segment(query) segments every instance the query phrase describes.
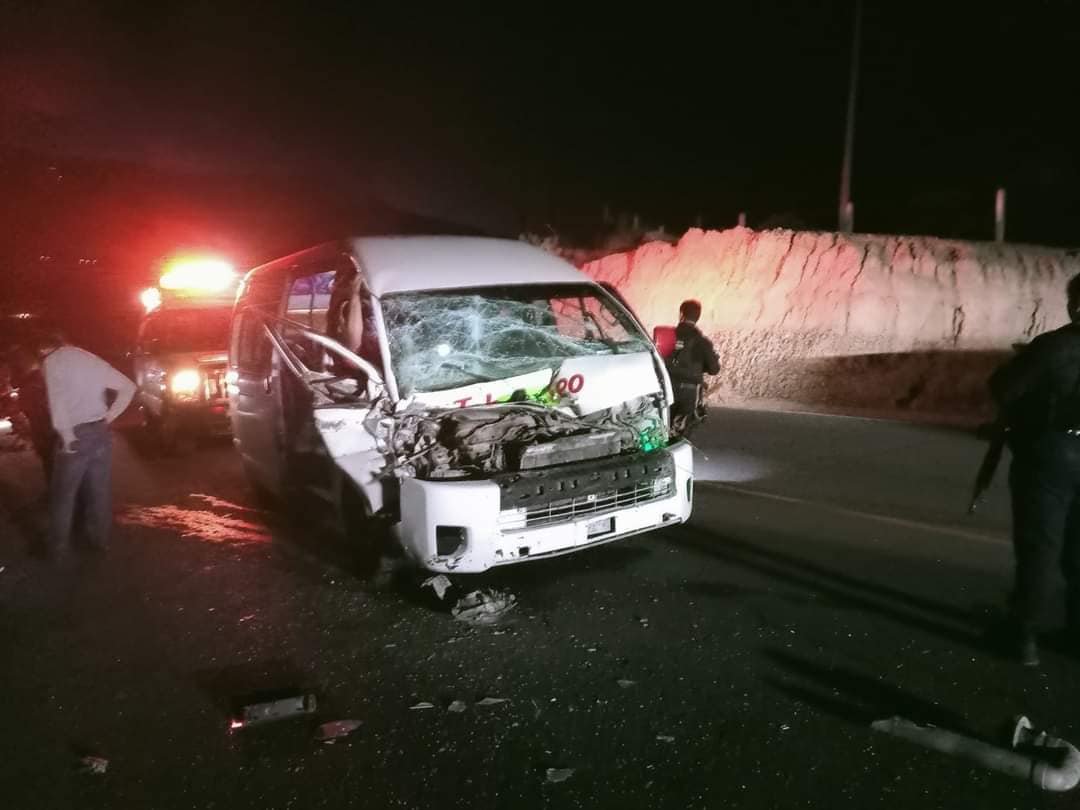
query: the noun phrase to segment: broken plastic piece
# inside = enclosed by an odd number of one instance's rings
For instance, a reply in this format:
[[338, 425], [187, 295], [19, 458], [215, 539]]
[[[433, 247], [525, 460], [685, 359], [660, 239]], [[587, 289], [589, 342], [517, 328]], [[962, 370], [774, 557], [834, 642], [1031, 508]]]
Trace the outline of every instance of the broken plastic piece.
[[422, 701], [410, 707], [411, 710], [420, 710], [431, 709], [435, 708], [434, 704], [426, 701]]
[[455, 713], [461, 713], [465, 712], [467, 707], [464, 701], [458, 700], [454, 700], [448, 707], [448, 711]]
[[656, 739], [662, 742], [671, 743], [675, 741], [675, 737], [668, 735], [657, 735]]
[[444, 598], [446, 592], [452, 585], [451, 580], [442, 574], [431, 577], [424, 581], [421, 587], [432, 587], [440, 601]]
[[103, 757], [97, 756], [82, 756], [80, 760], [83, 772], [98, 775], [105, 774], [108, 768], [109, 760]]
[[617, 682], [618, 686], [625, 689], [636, 685], [636, 681], [631, 680], [627, 679], [618, 679]]
[[460, 599], [454, 606], [451, 612], [455, 619], [474, 625], [484, 626], [493, 624], [500, 620], [505, 614], [516, 606], [516, 597], [508, 592], [491, 589], [484, 589], [471, 592]]
[[509, 699], [501, 698], [485, 697], [476, 704], [479, 706], [491, 706], [509, 702]]
[[570, 768], [564, 768], [560, 769], [552, 768], [548, 768], [546, 772], [547, 783], [560, 783], [566, 781], [574, 775], [576, 769]]
[[878, 720], [871, 724], [872, 729], [905, 739], [931, 749], [958, 755], [992, 769], [1031, 782], [1042, 789], [1058, 792], [1070, 790], [1080, 782], [1080, 752], [1068, 742], [1048, 736], [1045, 732], [1035, 733], [1026, 717], [1019, 717], [1011, 741], [1013, 750], [1002, 748], [943, 729], [932, 726], [922, 726], [900, 717]]
[[361, 722], [353, 719], [341, 720], [328, 722], [319, 726], [316, 733], [316, 739], [322, 742], [331, 743], [340, 738], [347, 736], [360, 727]]

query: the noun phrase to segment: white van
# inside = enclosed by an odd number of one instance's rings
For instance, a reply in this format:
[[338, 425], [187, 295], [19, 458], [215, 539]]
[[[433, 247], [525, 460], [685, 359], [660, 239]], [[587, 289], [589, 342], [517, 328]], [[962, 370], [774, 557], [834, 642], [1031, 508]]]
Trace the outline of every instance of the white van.
[[375, 525], [388, 526], [412, 560], [430, 571], [472, 573], [501, 565], [562, 554], [688, 520], [692, 504], [692, 450], [686, 442], [669, 440], [670, 383], [663, 363], [638, 321], [618, 298], [561, 259], [523, 242], [465, 237], [373, 237], [323, 245], [255, 268], [243, 280], [234, 312], [228, 376], [232, 427], [246, 473], [256, 486], [282, 498], [316, 494], [359, 542], [374, 542]]

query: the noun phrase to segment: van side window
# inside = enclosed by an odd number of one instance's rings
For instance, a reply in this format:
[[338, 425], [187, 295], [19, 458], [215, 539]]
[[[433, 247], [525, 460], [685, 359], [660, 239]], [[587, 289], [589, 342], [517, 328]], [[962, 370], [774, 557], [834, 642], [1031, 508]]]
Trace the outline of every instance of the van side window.
[[293, 278], [289, 290], [286, 309], [286, 318], [302, 324], [325, 335], [327, 328], [327, 316], [335, 272], [319, 266], [301, 269], [302, 274]]

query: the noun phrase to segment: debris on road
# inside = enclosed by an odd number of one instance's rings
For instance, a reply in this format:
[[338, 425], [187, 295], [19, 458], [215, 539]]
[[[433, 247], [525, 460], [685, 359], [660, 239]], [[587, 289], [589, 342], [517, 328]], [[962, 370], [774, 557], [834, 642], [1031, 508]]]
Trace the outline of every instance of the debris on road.
[[454, 606], [451, 611], [455, 619], [477, 626], [484, 626], [494, 624], [516, 606], [516, 596], [506, 591], [498, 591], [494, 589], [475, 590], [462, 597]]
[[434, 704], [426, 701], [422, 701], [410, 707], [411, 710], [420, 710], [431, 709], [435, 708]]
[[350, 719], [322, 723], [318, 728], [316, 734], [316, 739], [325, 743], [332, 743], [336, 740], [341, 738], [347, 736], [360, 727], [361, 721]]
[[467, 707], [464, 701], [460, 700], [454, 700], [448, 707], [448, 711], [455, 713], [461, 713], [466, 711]]
[[82, 767], [81, 770], [84, 773], [99, 775], [105, 774], [108, 768], [109, 760], [103, 757], [97, 756], [82, 756], [79, 761]]
[[501, 698], [485, 697], [476, 704], [479, 706], [491, 706], [509, 702], [509, 699]]
[[991, 769], [1028, 781], [1044, 790], [1059, 792], [1070, 790], [1080, 783], [1080, 752], [1068, 742], [1034, 730], [1029, 720], [1022, 716], [1017, 719], [1009, 749], [1000, 747], [931, 725], [921, 726], [905, 718], [897, 717], [875, 721], [870, 726], [875, 730], [905, 739], [930, 749], [958, 755]]
[[440, 600], [444, 599], [445, 594], [448, 589], [452, 587], [452, 583], [447, 576], [443, 574], [439, 574], [428, 578], [422, 583], [421, 587], [431, 587], [435, 592], [437, 596]]
[[548, 768], [546, 772], [546, 778], [548, 783], [561, 783], [571, 778], [577, 770], [569, 767], [560, 769], [552, 768]]
[[626, 689], [636, 685], [636, 681], [627, 679], [618, 679], [616, 682], [619, 687]]
[[316, 699], [314, 694], [295, 693], [289, 696], [267, 701], [251, 703], [243, 706], [230, 723], [230, 728], [235, 730], [255, 725], [305, 714], [313, 714], [316, 708]]
[[674, 742], [676, 738], [674, 736], [664, 735], [657, 735], [656, 739], [661, 742], [670, 743]]

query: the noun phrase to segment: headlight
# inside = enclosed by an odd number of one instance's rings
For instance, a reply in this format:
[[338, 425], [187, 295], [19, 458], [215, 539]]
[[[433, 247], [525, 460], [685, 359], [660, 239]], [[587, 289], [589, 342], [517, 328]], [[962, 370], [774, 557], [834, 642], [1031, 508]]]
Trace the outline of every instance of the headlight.
[[202, 383], [201, 377], [198, 371], [193, 369], [185, 369], [174, 373], [170, 380], [170, 389], [173, 394], [180, 397], [195, 397], [197, 394]]

